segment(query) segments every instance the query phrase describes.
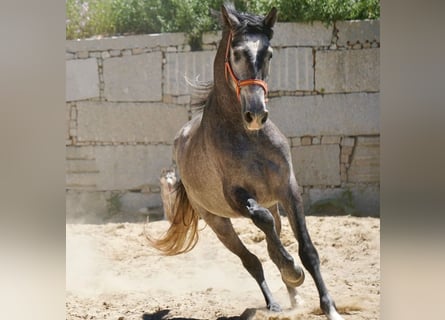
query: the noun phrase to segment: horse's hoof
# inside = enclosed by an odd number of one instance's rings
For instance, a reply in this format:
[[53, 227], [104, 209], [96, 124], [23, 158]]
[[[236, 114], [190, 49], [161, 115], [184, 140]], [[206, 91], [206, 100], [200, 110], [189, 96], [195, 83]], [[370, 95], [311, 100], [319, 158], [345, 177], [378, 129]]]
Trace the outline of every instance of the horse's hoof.
[[282, 279], [284, 283], [288, 286], [293, 287], [297, 287], [303, 284], [303, 283], [305, 279], [305, 274], [301, 266], [298, 266], [294, 264], [293, 268], [287, 270], [283, 270], [282, 275]]
[[344, 319], [334, 308], [334, 310], [330, 312], [327, 316], [329, 320], [344, 320]]
[[274, 312], [282, 312], [282, 310], [279, 304], [275, 302], [272, 303], [267, 306], [267, 307], [269, 311]]

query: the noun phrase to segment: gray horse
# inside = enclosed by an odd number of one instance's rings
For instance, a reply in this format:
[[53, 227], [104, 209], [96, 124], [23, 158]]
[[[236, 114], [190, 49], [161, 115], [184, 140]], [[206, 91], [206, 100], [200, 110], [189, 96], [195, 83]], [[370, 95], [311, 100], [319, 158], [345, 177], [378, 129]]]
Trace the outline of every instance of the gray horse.
[[241, 259], [243, 265], [258, 283], [264, 296], [268, 310], [281, 311], [279, 304], [275, 301], [265, 281], [262, 265], [257, 257], [247, 250], [235, 232], [230, 219], [241, 217], [251, 219], [255, 225], [265, 233], [269, 256], [279, 269], [283, 281], [287, 288], [292, 306], [296, 306], [296, 287], [302, 284], [305, 277], [302, 267], [296, 264], [293, 258], [284, 248], [279, 238], [281, 226], [278, 204], [282, 205], [286, 212], [294, 234], [299, 243], [299, 255], [302, 262], [313, 278], [319, 292], [321, 308], [330, 320], [342, 320], [321, 276], [319, 257], [307, 230], [300, 191], [293, 171], [290, 150], [287, 140], [268, 118], [268, 111], [266, 107], [267, 85], [265, 81], [269, 72], [269, 65], [273, 50], [270, 45], [278, 10], [274, 8], [264, 17], [237, 12], [231, 3], [221, 7], [224, 30], [214, 62], [214, 83], [207, 97], [202, 111], [180, 130], [174, 141], [174, 155], [181, 179], [177, 182], [173, 221], [162, 239], [151, 239], [152, 245], [168, 256], [190, 251], [198, 241], [198, 221], [200, 217], [209, 225], [223, 244]]

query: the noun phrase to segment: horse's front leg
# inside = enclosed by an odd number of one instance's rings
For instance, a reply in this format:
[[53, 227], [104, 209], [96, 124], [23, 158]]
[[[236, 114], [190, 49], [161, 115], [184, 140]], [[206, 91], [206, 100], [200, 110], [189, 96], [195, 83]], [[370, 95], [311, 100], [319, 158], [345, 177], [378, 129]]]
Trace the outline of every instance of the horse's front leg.
[[296, 304], [295, 298], [296, 292], [294, 288], [302, 284], [304, 280], [304, 273], [302, 268], [295, 263], [293, 258], [286, 250], [280, 241], [278, 233], [280, 228], [275, 225], [275, 221], [276, 217], [266, 208], [260, 206], [257, 202], [246, 190], [239, 188], [234, 193], [234, 197], [236, 203], [239, 207], [238, 210], [245, 216], [251, 219], [258, 228], [263, 231], [266, 237], [268, 251], [269, 255], [274, 263], [280, 271], [282, 278], [288, 289], [291, 299], [291, 303], [294, 308]]
[[343, 319], [336, 310], [335, 302], [330, 295], [322, 277], [320, 270], [320, 262], [318, 253], [313, 244], [306, 226], [305, 218], [302, 199], [298, 189], [298, 185], [294, 177], [291, 177], [291, 180], [288, 191], [282, 201], [283, 206], [288, 214], [288, 218], [293, 232], [299, 243], [299, 255], [304, 267], [308, 270], [315, 282], [320, 298], [320, 306], [327, 317], [331, 320], [343, 320]]
[[304, 280], [304, 273], [302, 268], [295, 264], [293, 257], [288, 253], [282, 244], [276, 231], [274, 218], [269, 210], [260, 206], [254, 199], [250, 198], [246, 200], [248, 204], [246, 207], [254, 224], [265, 233], [269, 255], [274, 263], [276, 264], [280, 271], [284, 283], [289, 287], [296, 287], [302, 284]]

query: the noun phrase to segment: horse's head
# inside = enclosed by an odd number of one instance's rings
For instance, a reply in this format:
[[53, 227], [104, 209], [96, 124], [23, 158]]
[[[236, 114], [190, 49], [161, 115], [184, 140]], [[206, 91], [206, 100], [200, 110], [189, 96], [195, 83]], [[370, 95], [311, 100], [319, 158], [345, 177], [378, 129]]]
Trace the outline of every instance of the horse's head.
[[242, 117], [245, 125], [248, 130], [261, 130], [268, 117], [268, 111], [266, 107], [267, 85], [265, 81], [269, 73], [269, 63], [272, 56], [272, 49], [269, 44], [273, 34], [272, 28], [276, 21], [277, 17], [277, 11], [274, 7], [266, 17], [251, 15], [237, 12], [232, 6], [224, 5], [222, 8], [222, 15], [224, 23], [228, 28], [229, 32], [227, 43], [225, 67], [226, 79], [235, 92], [241, 105]]

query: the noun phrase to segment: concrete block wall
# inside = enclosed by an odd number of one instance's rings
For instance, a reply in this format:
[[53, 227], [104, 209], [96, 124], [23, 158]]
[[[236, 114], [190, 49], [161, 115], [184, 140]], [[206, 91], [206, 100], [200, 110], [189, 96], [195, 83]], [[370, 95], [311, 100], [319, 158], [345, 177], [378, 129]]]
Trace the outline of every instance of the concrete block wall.
[[[191, 51], [184, 33], [130, 36], [92, 40], [66, 41], [66, 127], [67, 221], [97, 221], [117, 210], [129, 213], [144, 213], [161, 210], [159, 176], [162, 169], [172, 165], [172, 141], [176, 133], [190, 117], [191, 90], [184, 79], [207, 81], [213, 80], [213, 61], [222, 32], [204, 34], [202, 51]], [[348, 21], [329, 26], [316, 22], [312, 24], [277, 23], [272, 43], [274, 54], [271, 65], [269, 104], [270, 117], [288, 138], [291, 146], [294, 169], [302, 189], [307, 211], [333, 210], [332, 205], [327, 209], [317, 204], [339, 204], [333, 200], [349, 196], [346, 211], [361, 215], [379, 215], [379, 46], [379, 21]]]

